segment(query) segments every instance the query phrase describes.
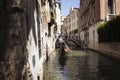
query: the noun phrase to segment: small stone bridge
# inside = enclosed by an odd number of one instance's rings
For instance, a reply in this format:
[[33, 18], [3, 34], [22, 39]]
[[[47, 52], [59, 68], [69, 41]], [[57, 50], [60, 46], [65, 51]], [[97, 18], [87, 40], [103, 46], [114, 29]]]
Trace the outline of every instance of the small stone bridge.
[[68, 39], [64, 39], [65, 43], [69, 43], [67, 42], [70, 41], [74, 43], [77, 47], [81, 47], [81, 41], [79, 41], [74, 39], [66, 38]]

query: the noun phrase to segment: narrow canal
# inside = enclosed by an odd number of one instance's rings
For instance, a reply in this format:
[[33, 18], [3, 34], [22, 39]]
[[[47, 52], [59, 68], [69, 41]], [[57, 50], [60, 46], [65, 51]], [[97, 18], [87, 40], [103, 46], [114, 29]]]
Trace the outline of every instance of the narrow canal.
[[63, 57], [59, 57], [59, 55], [57, 51], [56, 51], [50, 56], [49, 60], [45, 63], [45, 66], [44, 71], [45, 69], [44, 76], [44, 80], [120, 80], [120, 62], [117, 61], [105, 56], [101, 55], [101, 53], [89, 50], [85, 51], [81, 51], [75, 50], [73, 51], [69, 52], [71, 53], [65, 53], [67, 54]]

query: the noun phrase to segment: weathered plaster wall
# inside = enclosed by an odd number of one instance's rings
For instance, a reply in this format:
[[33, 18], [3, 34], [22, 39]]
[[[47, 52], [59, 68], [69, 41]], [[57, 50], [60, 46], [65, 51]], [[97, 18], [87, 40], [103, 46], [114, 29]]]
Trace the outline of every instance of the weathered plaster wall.
[[[31, 80], [29, 79], [35, 80], [39, 79], [42, 80], [43, 70], [43, 66], [44, 62], [46, 59], [46, 55], [48, 55], [55, 49], [55, 45], [54, 45], [56, 40], [54, 31], [55, 23], [51, 14], [52, 12], [55, 16], [55, 5], [53, 0], [49, 0], [52, 1], [51, 6], [50, 6], [48, 1], [46, 1], [46, 4], [48, 5], [44, 5], [44, 9], [41, 8], [41, 0], [1, 0], [0, 3], [0, 80]], [[48, 23], [53, 24], [49, 27], [51, 27], [51, 36], [48, 36]]]
[[18, 80], [22, 79], [24, 75], [22, 73], [24, 67], [26, 62], [26, 43], [27, 39], [26, 28], [26, 17], [25, 13], [26, 9], [25, 7], [26, 1], [20, 0], [13, 0], [9, 1], [7, 0], [4, 0], [0, 1], [0, 79], [3, 80]]
[[[0, 39], [1, 37], [0, 42], [0, 80], [16, 80], [27, 79], [27, 74], [24, 74], [30, 69], [34, 77], [33, 78], [34, 80], [37, 79], [37, 76], [34, 75], [39, 75], [39, 69], [38, 71], [40, 65], [34, 65], [36, 67], [32, 68], [27, 65], [27, 62], [29, 62], [30, 66], [34, 66], [33, 65], [33, 56], [35, 56], [35, 59], [36, 63], [39, 63], [39, 59], [38, 42], [37, 20], [36, 22], [37, 14], [37, 10], [36, 12], [37, 5], [36, 7], [37, 2], [33, 0], [12, 0], [10, 1], [6, 0], [2, 1], [4, 0], [0, 1]], [[28, 43], [30, 43], [29, 45], [28, 47]], [[29, 68], [29, 69], [27, 68], [28, 66]], [[32, 3], [32, 7], [31, 5]], [[35, 70], [32, 70], [33, 69]], [[29, 74], [28, 75], [29, 77]]]

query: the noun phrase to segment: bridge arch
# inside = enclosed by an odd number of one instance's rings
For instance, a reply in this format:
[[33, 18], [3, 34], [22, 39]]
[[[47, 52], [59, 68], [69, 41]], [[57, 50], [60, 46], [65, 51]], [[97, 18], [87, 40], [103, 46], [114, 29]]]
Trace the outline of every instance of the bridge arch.
[[69, 41], [73, 42], [77, 47], [81, 47], [81, 45], [78, 41], [71, 39], [65, 39], [63, 40], [67, 43]]

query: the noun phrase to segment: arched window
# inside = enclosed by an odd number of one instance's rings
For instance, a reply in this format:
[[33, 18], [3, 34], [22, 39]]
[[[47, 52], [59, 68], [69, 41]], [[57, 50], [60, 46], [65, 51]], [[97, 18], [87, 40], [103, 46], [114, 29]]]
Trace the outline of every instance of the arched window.
[[108, 0], [108, 13], [110, 14], [114, 14], [114, 7], [113, 0]]

